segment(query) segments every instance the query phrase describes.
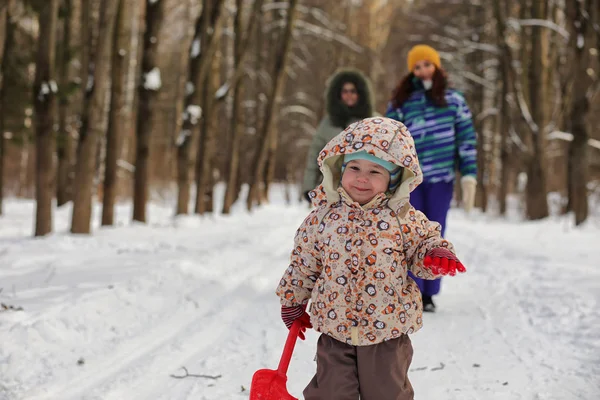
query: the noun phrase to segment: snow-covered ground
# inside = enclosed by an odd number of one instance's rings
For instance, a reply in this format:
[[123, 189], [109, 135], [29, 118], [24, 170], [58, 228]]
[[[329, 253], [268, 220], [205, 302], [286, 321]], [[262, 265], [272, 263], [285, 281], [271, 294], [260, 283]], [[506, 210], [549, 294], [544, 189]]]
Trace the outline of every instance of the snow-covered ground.
[[[172, 204], [152, 204], [149, 225], [130, 223], [130, 205], [118, 206], [118, 227], [95, 229], [92, 236], [75, 236], [68, 233], [69, 207], [55, 212], [55, 234], [39, 240], [31, 237], [34, 210], [32, 201], [6, 199], [4, 216], [0, 217], [0, 303], [24, 310], [0, 310], [0, 400], [140, 399], [236, 400], [248, 398], [250, 380], [255, 369], [276, 367], [287, 332], [279, 318], [279, 302], [273, 291], [286, 267], [294, 232], [308, 211], [306, 205], [285, 206], [282, 194], [276, 191], [273, 203], [250, 214], [239, 209], [231, 216], [172, 218]], [[600, 228], [595, 222], [576, 230], [564, 218], [554, 217], [542, 222], [520, 223], [452, 210], [449, 220], [448, 236], [454, 243], [469, 273], [444, 280], [438, 313], [425, 316], [425, 327], [412, 337], [415, 354], [410, 375], [418, 400], [572, 400], [599, 400], [600, 396]], [[288, 389], [298, 398], [313, 373], [316, 334], [311, 330], [306, 341], [298, 343], [290, 368]], [[176, 380], [184, 373], [183, 366], [192, 376]]]

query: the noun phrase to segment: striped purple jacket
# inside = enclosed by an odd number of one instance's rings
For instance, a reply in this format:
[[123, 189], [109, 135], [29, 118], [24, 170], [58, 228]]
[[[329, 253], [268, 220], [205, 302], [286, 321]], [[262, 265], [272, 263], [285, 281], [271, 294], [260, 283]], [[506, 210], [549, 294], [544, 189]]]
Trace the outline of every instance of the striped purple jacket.
[[455, 171], [457, 167], [462, 176], [475, 176], [477, 172], [477, 161], [476, 134], [473, 126], [471, 113], [461, 93], [452, 89], [448, 89], [445, 96], [447, 103], [447, 107], [437, 107], [426, 95], [424, 90], [420, 88], [413, 93], [402, 106], [396, 108], [389, 104], [386, 113], [386, 117], [397, 120], [405, 124], [414, 139], [417, 153], [425, 182], [433, 183], [443, 181], [448, 182], [455, 179]]

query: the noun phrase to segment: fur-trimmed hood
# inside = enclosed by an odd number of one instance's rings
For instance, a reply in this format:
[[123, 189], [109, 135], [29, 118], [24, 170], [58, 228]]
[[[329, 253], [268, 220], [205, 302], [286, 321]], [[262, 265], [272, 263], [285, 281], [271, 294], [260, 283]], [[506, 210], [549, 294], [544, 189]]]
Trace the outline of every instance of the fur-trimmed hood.
[[324, 177], [321, 185], [310, 193], [313, 205], [317, 206], [327, 203], [334, 203], [340, 200], [340, 196], [337, 190], [342, 176], [341, 167], [343, 163], [344, 155], [364, 151], [403, 168], [402, 176], [400, 185], [391, 196], [389, 203], [390, 208], [397, 212], [408, 203], [410, 193], [421, 183], [423, 178], [412, 136], [402, 123], [385, 117], [371, 117], [352, 124], [327, 144], [320, 153], [318, 157], [318, 164]]
[[[326, 110], [332, 124], [342, 130], [347, 127], [351, 119], [362, 119], [372, 117], [374, 113], [374, 108], [373, 104], [374, 98], [369, 80], [363, 73], [358, 70], [349, 68], [344, 68], [336, 71], [327, 82], [326, 96]], [[353, 83], [357, 89], [358, 97], [358, 103], [353, 107], [349, 107], [342, 102], [341, 97], [341, 91], [344, 84], [349, 82]]]

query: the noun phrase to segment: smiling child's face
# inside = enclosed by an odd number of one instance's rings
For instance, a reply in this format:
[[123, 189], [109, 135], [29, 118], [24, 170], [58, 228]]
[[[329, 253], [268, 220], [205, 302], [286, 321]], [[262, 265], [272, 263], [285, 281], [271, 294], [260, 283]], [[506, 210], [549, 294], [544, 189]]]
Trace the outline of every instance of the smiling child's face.
[[341, 184], [344, 189], [352, 199], [362, 205], [366, 204], [377, 195], [386, 191], [388, 187], [390, 179], [390, 173], [382, 166], [367, 160], [358, 159], [348, 162], [344, 171]]

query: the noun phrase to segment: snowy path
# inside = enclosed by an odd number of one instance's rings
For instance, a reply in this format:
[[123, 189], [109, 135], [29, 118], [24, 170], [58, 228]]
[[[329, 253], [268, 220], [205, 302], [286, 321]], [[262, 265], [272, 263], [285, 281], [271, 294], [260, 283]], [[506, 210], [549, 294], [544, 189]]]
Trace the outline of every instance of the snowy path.
[[[24, 307], [24, 311], [0, 311], [0, 400], [149, 399], [247, 399], [250, 379], [255, 369], [276, 367], [286, 332], [279, 320], [278, 300], [272, 292], [287, 263], [294, 231], [307, 212], [306, 208], [271, 205], [249, 215], [241, 212], [231, 217], [203, 218], [189, 217], [172, 220], [171, 208], [152, 206], [150, 226], [130, 225], [98, 230], [89, 238], [65, 234], [69, 218], [68, 209], [57, 212], [57, 234], [43, 239], [30, 239], [32, 206], [29, 202], [9, 201], [0, 223], [0, 303]], [[426, 316], [424, 329], [412, 336], [415, 354], [410, 375], [418, 399], [594, 400], [600, 398], [600, 256], [598, 227], [573, 230], [561, 219], [522, 224], [493, 220], [479, 215], [468, 219], [458, 210], [452, 210], [448, 234], [468, 269], [468, 274], [444, 281], [438, 313]], [[298, 396], [314, 372], [315, 333], [311, 331], [306, 342], [299, 343], [290, 368], [289, 391]], [[214, 377], [176, 379], [170, 376], [183, 374], [182, 365], [191, 373]], [[119, 207], [119, 219], [125, 222], [130, 214], [128, 207]]]

